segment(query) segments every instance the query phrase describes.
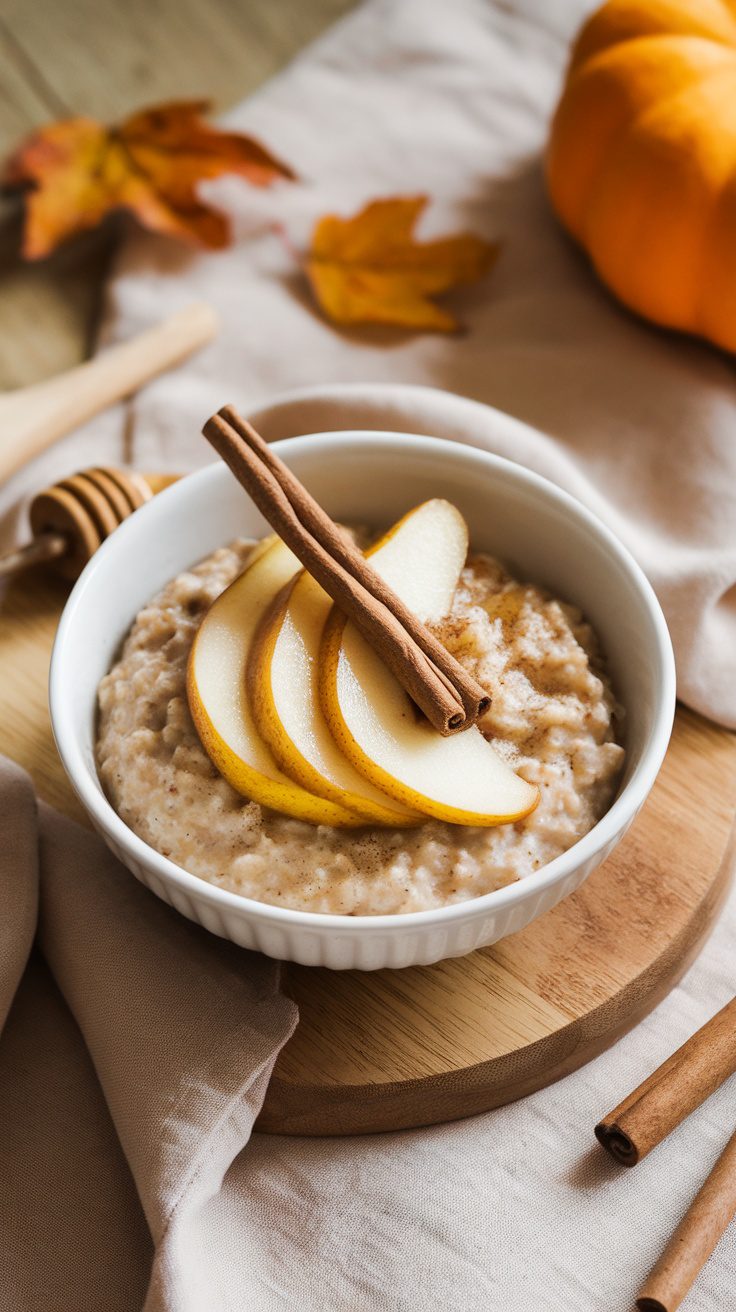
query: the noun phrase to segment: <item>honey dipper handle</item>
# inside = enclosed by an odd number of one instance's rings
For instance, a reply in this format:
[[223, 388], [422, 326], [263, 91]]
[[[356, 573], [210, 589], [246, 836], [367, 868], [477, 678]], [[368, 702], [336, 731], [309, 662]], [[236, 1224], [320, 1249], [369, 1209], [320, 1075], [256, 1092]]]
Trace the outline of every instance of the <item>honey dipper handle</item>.
[[217, 332], [217, 318], [210, 306], [195, 302], [132, 339], [111, 347], [92, 359], [47, 381], [0, 395], [0, 484], [53, 443], [115, 401], [129, 394], [158, 374], [171, 367], [210, 341]]
[[68, 549], [68, 541], [62, 534], [50, 532], [40, 536], [28, 544], [0, 556], [0, 578], [10, 576], [21, 570], [36, 564], [49, 562], [65, 554]]

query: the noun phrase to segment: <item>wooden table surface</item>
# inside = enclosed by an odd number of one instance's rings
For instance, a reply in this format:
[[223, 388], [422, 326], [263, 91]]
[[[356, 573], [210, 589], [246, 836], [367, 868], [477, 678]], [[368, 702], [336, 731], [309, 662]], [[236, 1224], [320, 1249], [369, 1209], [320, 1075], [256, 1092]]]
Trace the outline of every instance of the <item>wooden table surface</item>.
[[[352, 0], [146, 0], [0, 0], [0, 160], [4, 159], [26, 133], [49, 120], [81, 113], [111, 123], [144, 105], [175, 98], [208, 98], [219, 111], [239, 101], [275, 72], [327, 26], [354, 6]], [[87, 353], [93, 339], [102, 285], [115, 236], [111, 229], [69, 244], [47, 261], [26, 265], [19, 259], [20, 211], [16, 202], [0, 199], [0, 390], [32, 383], [79, 362]], [[66, 588], [57, 581], [32, 573], [0, 589], [0, 749], [29, 768], [42, 796], [81, 818], [81, 813], [58, 766], [46, 712], [46, 674], [50, 647]]]

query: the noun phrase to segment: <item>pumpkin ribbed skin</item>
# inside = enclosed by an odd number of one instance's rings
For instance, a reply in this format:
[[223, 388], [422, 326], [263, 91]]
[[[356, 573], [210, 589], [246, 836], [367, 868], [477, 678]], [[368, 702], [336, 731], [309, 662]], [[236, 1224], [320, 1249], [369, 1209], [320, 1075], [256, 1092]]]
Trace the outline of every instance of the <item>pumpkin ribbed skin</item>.
[[564, 226], [587, 251], [600, 277], [628, 307], [660, 324], [698, 334], [731, 351], [736, 351], [736, 0], [609, 0], [584, 26], [575, 45], [563, 93], [553, 122], [547, 157], [547, 180], [552, 203]]

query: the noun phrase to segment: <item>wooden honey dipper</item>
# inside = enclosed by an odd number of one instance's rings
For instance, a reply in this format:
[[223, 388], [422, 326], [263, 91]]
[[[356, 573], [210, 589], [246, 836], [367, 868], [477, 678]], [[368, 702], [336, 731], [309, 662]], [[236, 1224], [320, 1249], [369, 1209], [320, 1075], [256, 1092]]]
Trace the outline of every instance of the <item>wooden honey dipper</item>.
[[110, 467], [88, 468], [60, 481], [38, 493], [31, 502], [29, 512], [33, 541], [0, 557], [0, 578], [35, 564], [48, 563], [66, 579], [75, 580], [103, 541], [127, 518], [158, 492], [176, 480], [178, 475], [143, 475]]

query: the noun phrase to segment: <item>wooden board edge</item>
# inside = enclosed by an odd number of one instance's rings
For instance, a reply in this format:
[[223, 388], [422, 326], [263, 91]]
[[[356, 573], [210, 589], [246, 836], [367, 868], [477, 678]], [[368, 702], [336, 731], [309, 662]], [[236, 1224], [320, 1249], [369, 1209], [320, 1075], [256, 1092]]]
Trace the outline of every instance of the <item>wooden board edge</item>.
[[409, 1081], [400, 1081], [379, 1085], [354, 1085], [321, 1088], [289, 1083], [273, 1076], [260, 1114], [253, 1128], [259, 1133], [311, 1137], [339, 1137], [423, 1128], [476, 1115], [518, 1100], [574, 1072], [612, 1046], [649, 1014], [680, 980], [697, 957], [716, 924], [732, 883], [736, 838], [734, 822], [718, 872], [690, 918], [660, 956], [610, 1000], [522, 1049], [470, 1067]]

